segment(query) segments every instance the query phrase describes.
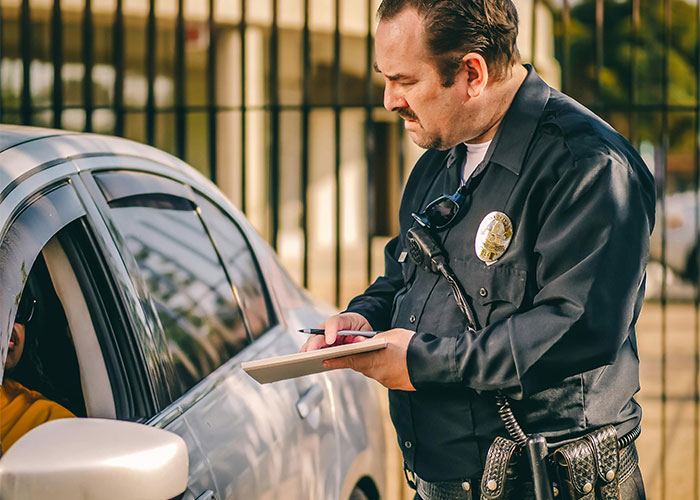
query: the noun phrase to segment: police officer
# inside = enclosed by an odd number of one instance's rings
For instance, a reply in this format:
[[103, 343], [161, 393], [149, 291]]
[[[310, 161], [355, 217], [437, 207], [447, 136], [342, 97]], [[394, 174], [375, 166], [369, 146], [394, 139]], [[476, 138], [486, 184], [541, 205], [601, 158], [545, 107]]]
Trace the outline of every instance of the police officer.
[[[389, 387], [390, 407], [410, 484], [418, 488], [417, 498], [478, 498], [478, 488], [489, 499], [511, 490], [511, 498], [532, 498], [531, 475], [521, 472], [512, 488], [503, 487], [504, 477], [489, 477], [495, 471], [489, 452], [497, 437], [509, 438], [495, 396], [507, 397], [515, 419], [527, 435], [542, 434], [548, 440], [554, 493], [576, 498], [645, 498], [633, 442], [638, 433], [642, 410], [633, 397], [639, 388], [637, 347], [634, 326], [643, 302], [646, 265], [655, 207], [653, 177], [631, 145], [605, 122], [567, 96], [549, 87], [530, 66], [520, 64], [516, 42], [518, 17], [511, 0], [384, 0], [378, 10], [375, 69], [385, 78], [384, 106], [400, 115], [413, 142], [427, 150], [415, 165], [407, 182], [399, 213], [400, 233], [385, 248], [385, 273], [350, 303], [346, 311], [324, 322], [325, 336], [313, 336], [301, 349], [310, 350], [341, 342], [336, 336], [338, 329], [383, 330], [387, 349], [325, 362], [328, 368], [353, 368]], [[427, 231], [448, 264], [450, 275], [417, 264], [422, 256], [410, 254], [412, 231]]]

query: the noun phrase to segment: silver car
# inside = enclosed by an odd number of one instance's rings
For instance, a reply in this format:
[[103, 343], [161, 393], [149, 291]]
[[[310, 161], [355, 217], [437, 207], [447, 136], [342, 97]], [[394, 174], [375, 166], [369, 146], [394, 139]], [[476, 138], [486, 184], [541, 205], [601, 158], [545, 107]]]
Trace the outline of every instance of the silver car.
[[244, 361], [297, 352], [305, 339], [296, 329], [316, 326], [333, 311], [317, 302], [291, 281], [272, 251], [213, 184], [185, 163], [159, 150], [119, 138], [24, 127], [0, 126], [0, 359], [4, 365], [17, 308], [26, 286], [38, 300], [26, 333], [34, 338], [34, 355], [26, 371], [41, 366], [32, 388], [62, 404], [80, 418], [46, 423], [27, 433], [0, 458], [0, 498], [38, 498], [337, 499], [378, 499], [384, 496], [387, 480], [383, 412], [385, 395], [378, 385], [349, 370], [333, 371], [261, 386], [239, 368]]

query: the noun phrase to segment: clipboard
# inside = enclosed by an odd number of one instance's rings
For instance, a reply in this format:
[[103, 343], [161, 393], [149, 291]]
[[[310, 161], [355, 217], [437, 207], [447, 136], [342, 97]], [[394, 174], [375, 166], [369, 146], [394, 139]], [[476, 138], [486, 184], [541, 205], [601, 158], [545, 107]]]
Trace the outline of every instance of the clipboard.
[[322, 366], [323, 360], [336, 358], [378, 350], [386, 348], [387, 343], [385, 339], [374, 338], [365, 341], [331, 347], [301, 353], [297, 353], [241, 363], [242, 369], [256, 381], [263, 384], [330, 370]]

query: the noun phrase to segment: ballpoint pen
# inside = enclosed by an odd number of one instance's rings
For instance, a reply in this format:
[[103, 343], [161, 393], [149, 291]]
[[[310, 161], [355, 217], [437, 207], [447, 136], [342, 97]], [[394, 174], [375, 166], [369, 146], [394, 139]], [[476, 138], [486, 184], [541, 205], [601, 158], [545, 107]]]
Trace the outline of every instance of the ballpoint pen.
[[[347, 330], [339, 330], [337, 333], [338, 336], [360, 336], [370, 338], [374, 337], [377, 334], [382, 332], [378, 331], [369, 331]], [[323, 335], [326, 331], [323, 329], [301, 329], [297, 331], [301, 332], [299, 333], [310, 334]]]

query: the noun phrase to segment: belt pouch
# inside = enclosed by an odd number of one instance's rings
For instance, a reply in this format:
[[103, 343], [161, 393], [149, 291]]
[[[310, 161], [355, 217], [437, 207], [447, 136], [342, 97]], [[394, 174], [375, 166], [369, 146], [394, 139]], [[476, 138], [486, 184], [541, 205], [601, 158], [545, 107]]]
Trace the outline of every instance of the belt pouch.
[[564, 490], [572, 500], [595, 500], [596, 469], [592, 446], [587, 439], [580, 439], [559, 448], [555, 452], [556, 461], [561, 466], [560, 477]]
[[485, 467], [481, 482], [481, 500], [506, 500], [510, 498], [510, 494], [517, 476], [517, 464], [521, 453], [521, 449], [514, 441], [501, 437], [496, 437], [490, 447], [487, 455]]
[[620, 453], [616, 431], [614, 426], [609, 425], [584, 436], [590, 443], [593, 449], [594, 457], [596, 465], [596, 471], [598, 475], [598, 489], [601, 500], [619, 500], [620, 496], [619, 481], [619, 459]]

